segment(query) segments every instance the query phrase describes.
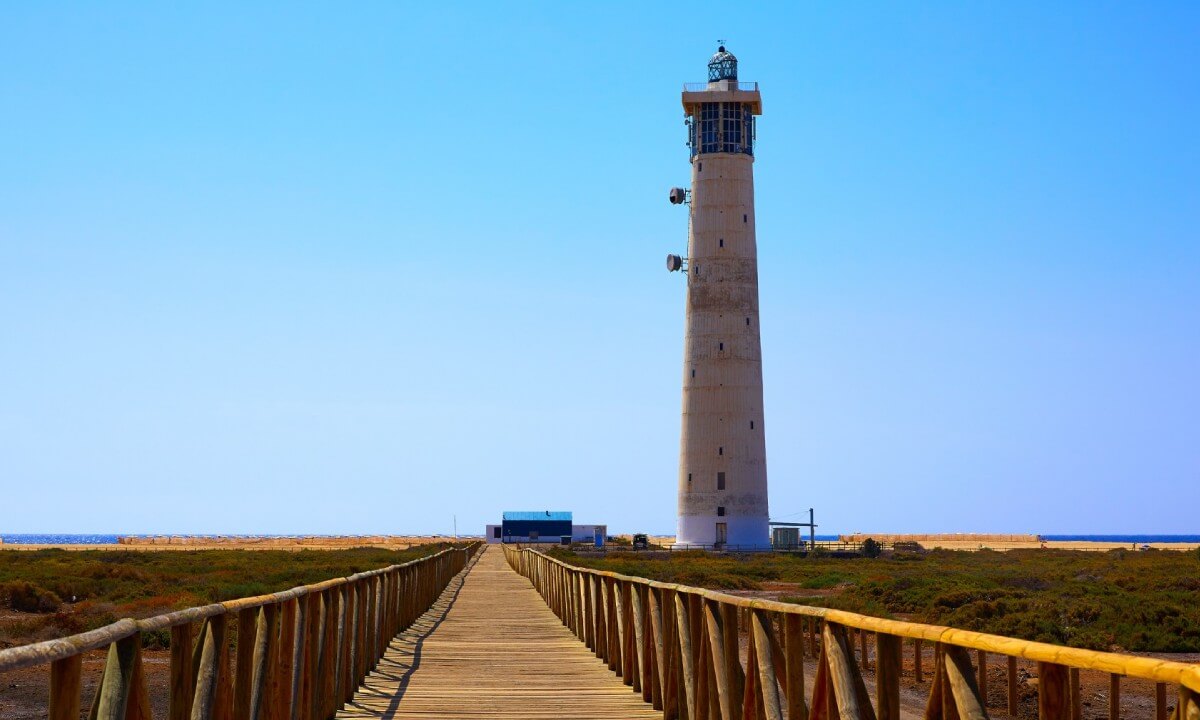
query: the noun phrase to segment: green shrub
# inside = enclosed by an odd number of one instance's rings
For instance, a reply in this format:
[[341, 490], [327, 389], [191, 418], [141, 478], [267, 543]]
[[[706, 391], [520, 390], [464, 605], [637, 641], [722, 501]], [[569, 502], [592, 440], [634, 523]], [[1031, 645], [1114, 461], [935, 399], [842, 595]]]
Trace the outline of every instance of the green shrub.
[[862, 545], [862, 553], [865, 557], [874, 559], [879, 557], [882, 552], [882, 546], [872, 538], [867, 538]]
[[0, 594], [5, 597], [7, 605], [13, 610], [21, 612], [38, 613], [56, 612], [63, 601], [53, 592], [28, 582], [22, 581], [13, 581], [6, 584]]

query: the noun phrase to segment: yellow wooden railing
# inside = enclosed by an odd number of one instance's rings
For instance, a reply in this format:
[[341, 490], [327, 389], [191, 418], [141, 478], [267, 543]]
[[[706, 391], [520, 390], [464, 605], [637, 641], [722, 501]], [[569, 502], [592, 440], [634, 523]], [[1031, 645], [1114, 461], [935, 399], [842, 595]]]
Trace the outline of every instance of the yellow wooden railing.
[[[801, 720], [899, 720], [903, 641], [914, 643], [914, 675], [923, 682], [922, 644], [932, 643], [933, 665], [924, 715], [927, 720], [987, 719], [987, 666], [989, 654], [1007, 657], [1008, 714], [1018, 715], [1017, 658], [1038, 663], [1037, 703], [1039, 717], [1045, 720], [1079, 720], [1082, 716], [1079, 670], [1099, 671], [1110, 675], [1109, 718], [1120, 719], [1121, 677], [1141, 678], [1156, 683], [1155, 718], [1168, 718], [1168, 687], [1176, 693], [1174, 720], [1200, 720], [1200, 666], [1128, 655], [1071, 648], [939, 626], [888, 620], [843, 611], [738, 597], [708, 590], [572, 566], [533, 550], [503, 546], [508, 564], [527, 578], [569, 629], [666, 718]], [[873, 703], [860, 666], [869, 664], [868, 635], [874, 635], [875, 698]], [[806, 698], [804, 659], [817, 658], [813, 690]], [[739, 644], [744, 636], [748, 648], [743, 665]], [[861, 650], [859, 662], [855, 657], [855, 633]]]
[[[390, 639], [410, 625], [432, 605], [453, 576], [462, 570], [481, 545], [476, 543], [464, 548], [451, 548], [417, 560], [267, 595], [212, 604], [140, 620], [126, 619], [92, 631], [40, 643], [0, 650], [0, 673], [48, 663], [50, 673], [49, 720], [79, 720], [82, 700], [82, 653], [108, 647], [107, 659], [90, 707], [90, 720], [150, 720], [151, 714], [149, 691], [141, 653], [143, 633], [170, 629], [169, 720], [327, 720], [348, 700], [387, 648]], [[229, 626], [235, 623], [238, 642], [231, 654]], [[193, 628], [198, 622], [200, 630], [193, 644]]]

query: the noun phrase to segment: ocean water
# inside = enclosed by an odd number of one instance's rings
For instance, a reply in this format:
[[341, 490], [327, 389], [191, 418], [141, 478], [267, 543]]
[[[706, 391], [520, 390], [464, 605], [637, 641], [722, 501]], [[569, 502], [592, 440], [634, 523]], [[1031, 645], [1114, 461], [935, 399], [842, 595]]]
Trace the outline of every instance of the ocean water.
[[[1136, 544], [1149, 543], [1200, 543], [1200, 535], [1167, 535], [1141, 534], [1139, 535], [1040, 535], [1042, 539], [1050, 541], [1097, 542], [1111, 542]], [[117, 544], [118, 534], [0, 534], [0, 539], [5, 544]], [[819, 541], [836, 541], [839, 535], [818, 534], [815, 538]], [[282, 535], [247, 535], [242, 537], [290, 537]], [[801, 533], [802, 537], [807, 538], [807, 534]], [[235, 534], [228, 537], [240, 537]]]
[[1092, 542], [1143, 543], [1200, 543], [1200, 535], [1172, 535], [1136, 534], [1134, 535], [1041, 535], [1042, 539], [1049, 541]]

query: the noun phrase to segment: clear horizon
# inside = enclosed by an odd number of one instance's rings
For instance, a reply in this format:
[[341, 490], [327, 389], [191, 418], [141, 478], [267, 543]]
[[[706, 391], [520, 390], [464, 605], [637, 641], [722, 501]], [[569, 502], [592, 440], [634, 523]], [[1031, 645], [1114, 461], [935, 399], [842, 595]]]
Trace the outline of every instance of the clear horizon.
[[0, 532], [17, 534], [59, 527], [81, 535], [120, 525], [132, 534], [424, 534], [479, 531], [506, 510], [560, 508], [617, 532], [674, 533], [685, 288], [662, 259], [686, 248], [687, 216], [666, 198], [689, 174], [679, 90], [702, 76], [720, 37], [763, 93], [755, 171], [771, 519], [794, 520], [814, 506], [819, 530], [1076, 534], [1194, 534], [1200, 489], [1200, 107], [1200, 6], [1012, 3], [1001, 6], [699, 6], [687, 25], [673, 6], [573, 5], [146, 6], [117, 4], [8, 6], [0, 18]]

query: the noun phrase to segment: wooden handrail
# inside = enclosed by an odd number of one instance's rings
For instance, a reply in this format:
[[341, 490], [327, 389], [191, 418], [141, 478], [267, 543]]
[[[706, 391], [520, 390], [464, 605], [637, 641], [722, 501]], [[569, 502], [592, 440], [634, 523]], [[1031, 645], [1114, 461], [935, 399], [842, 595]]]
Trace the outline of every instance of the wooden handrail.
[[[49, 663], [51, 675], [49, 713], [51, 720], [77, 720], [81, 704], [81, 653], [108, 646], [108, 658], [91, 705], [91, 717], [115, 720], [150, 718], [148, 692], [141, 654], [141, 633], [171, 629], [170, 720], [208, 720], [212, 718], [318, 720], [330, 719], [348, 699], [385, 651], [390, 639], [406, 628], [428, 609], [453, 577], [477, 554], [482, 544], [477, 541], [464, 548], [449, 548], [424, 558], [270, 594], [195, 607], [140, 620], [124, 619], [89, 632], [0, 651], [0, 672]], [[234, 621], [238, 630], [237, 663], [231, 662], [227, 628]], [[200, 622], [200, 630], [192, 648], [192, 625]]]
[[[920, 659], [923, 643], [932, 643], [934, 660], [926, 718], [987, 718], [984, 670], [988, 653], [1009, 656], [1008, 711], [1016, 710], [1016, 657], [1038, 662], [1038, 704], [1040, 717], [1046, 720], [1079, 716], [1079, 669], [1108, 672], [1117, 699], [1121, 676], [1158, 682], [1156, 717], [1166, 717], [1166, 684], [1177, 686], [1176, 719], [1200, 718], [1200, 665], [1061, 646], [927, 624], [882, 619], [844, 611], [733, 596], [721, 592], [570, 565], [533, 549], [504, 546], [505, 558], [512, 568], [529, 579], [548, 605], [581, 640], [667, 717], [736, 719], [771, 718], [894, 720], [899, 717], [899, 690], [903, 639], [914, 643], [916, 680], [921, 683]], [[867, 632], [875, 635], [876, 707], [872, 706], [861, 671], [868, 665]], [[817, 657], [817, 674], [811, 699], [803, 698], [804, 657]], [[749, 645], [744, 666], [738, 655], [739, 628]], [[861, 662], [855, 663], [854, 632], [858, 634]], [[979, 673], [973, 669], [970, 650], [979, 657]]]

